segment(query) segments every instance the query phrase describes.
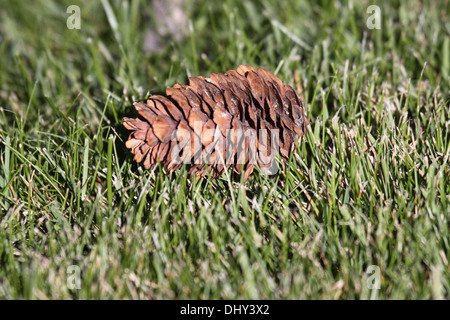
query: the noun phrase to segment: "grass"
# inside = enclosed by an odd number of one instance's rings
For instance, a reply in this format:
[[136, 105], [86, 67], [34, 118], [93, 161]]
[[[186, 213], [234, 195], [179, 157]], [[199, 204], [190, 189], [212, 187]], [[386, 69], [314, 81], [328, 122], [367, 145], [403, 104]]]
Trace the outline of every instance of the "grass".
[[[46, 0], [29, 2], [2, 0], [0, 26], [0, 299], [387, 299], [448, 299], [450, 295], [449, 237], [450, 213], [450, 109], [449, 105], [450, 45], [449, 3], [444, 1], [377, 1], [382, 13], [381, 30], [366, 28], [368, 1], [264, 1], [250, 2], [226, 0], [216, 3], [189, 0], [186, 11], [188, 26], [182, 43], [165, 36], [161, 51], [152, 53], [142, 49], [146, 33], [155, 28], [156, 21], [148, 2], [136, 0], [91, 2]], [[133, 114], [132, 101], [160, 93], [177, 82], [186, 84], [188, 77], [235, 69], [240, 63], [267, 67], [301, 92], [311, 122], [308, 132], [282, 171], [271, 177], [255, 172], [246, 184], [228, 178], [196, 180], [183, 170], [167, 174], [159, 167], [148, 172], [134, 162], [124, 145], [128, 132], [121, 126], [123, 116]], [[72, 4], [81, 6], [81, 30], [66, 28], [66, 8]], [[371, 265], [378, 266], [381, 278], [380, 290], [369, 289]], [[80, 289], [73, 289], [71, 266], [80, 272]]]

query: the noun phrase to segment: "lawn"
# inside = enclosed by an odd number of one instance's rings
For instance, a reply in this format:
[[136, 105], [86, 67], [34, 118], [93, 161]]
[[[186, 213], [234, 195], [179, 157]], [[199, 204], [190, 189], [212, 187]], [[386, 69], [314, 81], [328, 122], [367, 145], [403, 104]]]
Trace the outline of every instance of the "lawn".
[[[372, 28], [377, 16], [367, 10], [372, 1], [311, 1], [172, 1], [169, 9], [139, 0], [65, 1], [47, 0], [25, 1], [1, 0], [0, 22], [0, 299], [450, 299], [450, 25], [448, 1], [376, 1], [380, 14], [380, 29]], [[150, 171], [137, 164], [125, 146], [129, 133], [122, 125], [123, 117], [136, 115], [132, 103], [153, 94], [160, 94], [176, 83], [187, 83], [189, 77], [234, 69], [241, 64], [267, 68], [301, 94], [311, 125], [279, 173], [270, 177], [256, 170], [247, 182], [228, 174], [216, 179], [191, 177], [185, 168], [169, 174], [160, 166]], [[71, 4], [81, 9], [78, 30], [76, 11], [67, 10]]]

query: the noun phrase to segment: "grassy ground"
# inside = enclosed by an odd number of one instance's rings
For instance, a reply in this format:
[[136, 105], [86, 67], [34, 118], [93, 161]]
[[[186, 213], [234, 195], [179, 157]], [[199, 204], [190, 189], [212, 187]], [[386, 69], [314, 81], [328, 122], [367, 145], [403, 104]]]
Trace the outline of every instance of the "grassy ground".
[[[450, 115], [449, 98], [450, 30], [448, 1], [401, 1], [377, 2], [382, 16], [381, 30], [367, 28], [369, 1], [225, 1], [216, 2], [188, 1], [186, 13], [188, 25], [182, 42], [164, 36], [160, 52], [150, 52], [143, 46], [147, 32], [155, 29], [156, 17], [146, 1], [1, 1], [0, 23], [0, 298], [47, 299], [107, 299], [111, 298], [192, 299], [240, 298], [327, 299], [421, 299], [450, 297], [449, 235], [450, 217]], [[186, 83], [189, 75], [206, 75], [235, 68], [240, 64], [267, 67], [302, 93], [311, 123], [309, 131], [283, 171], [270, 178], [256, 171], [248, 182], [231, 181], [227, 178], [195, 180], [183, 170], [168, 175], [159, 168], [148, 172], [134, 162], [123, 146], [128, 134], [121, 124], [123, 116], [133, 114], [132, 101], [160, 93], [177, 82]], [[81, 30], [66, 28], [66, 8], [73, 3], [81, 8]], [[380, 291], [371, 289], [370, 266], [378, 266], [381, 279]], [[80, 279], [80, 289], [73, 288], [73, 279]]]

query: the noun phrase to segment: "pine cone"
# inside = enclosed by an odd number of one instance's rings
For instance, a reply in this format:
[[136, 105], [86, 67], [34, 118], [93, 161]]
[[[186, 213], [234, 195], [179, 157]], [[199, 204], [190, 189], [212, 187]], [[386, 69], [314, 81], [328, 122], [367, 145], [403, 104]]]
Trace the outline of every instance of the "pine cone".
[[135, 155], [136, 162], [143, 162], [145, 168], [150, 170], [159, 160], [170, 172], [180, 168], [184, 163], [189, 165], [189, 172], [201, 177], [209, 170], [214, 177], [220, 176], [231, 165], [239, 175], [244, 169], [244, 180], [248, 178], [256, 164], [264, 172], [272, 174], [276, 165], [275, 156], [279, 150], [283, 159], [287, 159], [295, 144], [296, 135], [301, 136], [305, 134], [309, 123], [304, 112], [303, 103], [291, 86], [283, 84], [273, 73], [262, 68], [257, 70], [252, 67], [240, 65], [236, 70], [230, 70], [224, 74], [211, 73], [210, 78], [200, 77], [191, 77], [189, 86], [177, 84], [166, 90], [166, 97], [158, 95], [151, 96], [146, 103], [138, 102], [133, 103], [139, 115], [136, 119], [124, 118], [124, 126], [129, 130], [133, 130], [125, 146]]

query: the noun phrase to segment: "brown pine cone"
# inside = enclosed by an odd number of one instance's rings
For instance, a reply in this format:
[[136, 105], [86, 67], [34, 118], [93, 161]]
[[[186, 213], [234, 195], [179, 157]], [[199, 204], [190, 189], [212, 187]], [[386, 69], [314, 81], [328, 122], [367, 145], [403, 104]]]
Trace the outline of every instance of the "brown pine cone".
[[136, 162], [143, 162], [145, 168], [150, 170], [159, 160], [170, 172], [179, 169], [183, 163], [190, 165], [189, 172], [202, 177], [208, 169], [215, 178], [231, 165], [239, 175], [244, 169], [244, 181], [248, 178], [256, 164], [264, 172], [272, 174], [277, 169], [275, 156], [279, 150], [283, 159], [287, 159], [297, 140], [296, 135], [301, 136], [305, 134], [309, 123], [304, 112], [303, 103], [291, 86], [283, 84], [280, 79], [268, 70], [241, 65], [235, 70], [228, 71], [224, 74], [212, 73], [209, 78], [199, 76], [190, 78], [189, 85], [176, 85], [166, 90], [166, 97], [158, 95], [151, 96], [146, 103], [136, 102], [134, 105], [139, 114], [138, 118], [124, 118], [124, 126], [129, 130], [133, 130], [125, 146], [135, 155]]

